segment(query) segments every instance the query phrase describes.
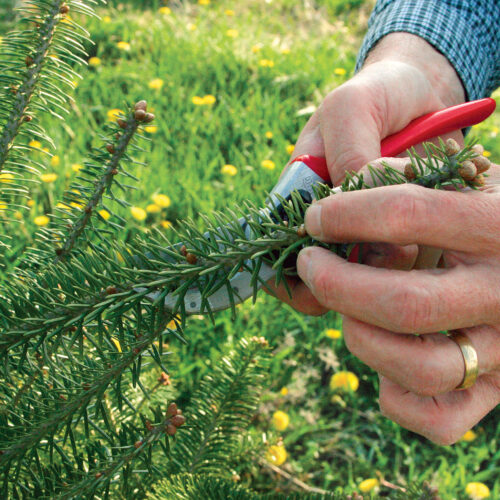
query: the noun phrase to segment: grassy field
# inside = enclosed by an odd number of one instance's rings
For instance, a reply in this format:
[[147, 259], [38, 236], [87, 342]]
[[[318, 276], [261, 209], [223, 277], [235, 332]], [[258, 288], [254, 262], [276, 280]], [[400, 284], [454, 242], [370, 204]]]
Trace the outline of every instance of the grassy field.
[[[157, 226], [168, 232], [182, 220], [248, 200], [261, 205], [288, 159], [299, 132], [326, 93], [350, 78], [371, 7], [370, 2], [337, 0], [247, 0], [236, 2], [214, 0], [203, 2], [114, 2], [99, 11], [101, 18], [84, 21], [95, 44], [88, 47], [91, 58], [74, 93], [75, 102], [65, 123], [47, 119], [45, 123], [57, 145], [52, 157], [40, 154], [40, 160], [56, 178], [33, 187], [30, 211], [19, 212], [20, 225], [10, 226], [16, 250], [29, 245], [36, 217], [50, 212], [85, 160], [90, 146], [99, 143], [98, 129], [120, 109], [142, 98], [148, 101], [158, 119], [146, 132], [151, 142], [137, 159], [147, 164], [132, 166], [131, 171], [140, 179], [128, 201], [145, 212], [117, 207], [116, 212], [129, 221], [122, 236], [125, 240]], [[436, 446], [380, 416], [377, 401], [378, 376], [349, 353], [341, 338], [341, 319], [333, 312], [321, 318], [306, 317], [267, 296], [260, 296], [255, 305], [244, 303], [234, 323], [227, 312], [217, 315], [214, 326], [206, 317], [193, 317], [188, 328], [189, 345], [170, 344], [172, 384], [157, 397], [173, 396], [186, 404], [202, 376], [208, 373], [226, 343], [243, 335], [264, 335], [275, 351], [260, 411], [252, 425], [254, 440], [282, 438], [288, 456], [278, 472], [267, 465], [264, 456], [250, 467], [235, 467], [235, 480], [262, 492], [341, 488], [347, 493], [357, 492], [362, 481], [376, 477], [381, 483], [377, 494], [388, 498], [395, 489], [426, 480], [438, 488], [442, 499], [467, 498], [465, 487], [472, 480], [487, 484], [493, 498], [500, 498], [500, 462], [498, 410], [486, 417], [467, 439], [448, 447]], [[472, 131], [496, 160], [500, 159], [499, 112]], [[331, 390], [330, 377], [338, 371], [351, 371], [360, 382], [357, 391]], [[275, 429], [272, 416], [277, 409], [289, 415], [290, 423], [282, 432]], [[163, 206], [152, 199], [158, 194], [166, 195]]]

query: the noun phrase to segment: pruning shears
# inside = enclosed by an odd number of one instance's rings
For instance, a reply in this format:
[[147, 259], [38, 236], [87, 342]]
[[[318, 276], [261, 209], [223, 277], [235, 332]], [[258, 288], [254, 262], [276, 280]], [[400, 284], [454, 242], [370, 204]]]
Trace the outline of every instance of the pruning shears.
[[[482, 122], [494, 111], [496, 104], [490, 97], [446, 108], [424, 115], [412, 121], [402, 130], [384, 139], [381, 143], [381, 157], [393, 157], [424, 141]], [[234, 294], [230, 296], [226, 287], [221, 287], [206, 299], [202, 300], [200, 289], [196, 287], [188, 289], [184, 296], [184, 310], [186, 314], [198, 314], [209, 308], [213, 311], [224, 310], [246, 300], [254, 294], [255, 287], [261, 288], [265, 282], [275, 276], [276, 272], [270, 265], [262, 262], [257, 285], [251, 273], [243, 269], [235, 274], [228, 282]], [[276, 207], [282, 199], [287, 199], [293, 191], [298, 191], [305, 200], [309, 202], [314, 198], [314, 186], [319, 183], [332, 185], [325, 158], [303, 155], [292, 159], [287, 169], [269, 195], [267, 207]], [[169, 310], [174, 310], [178, 307], [179, 297], [174, 291], [164, 297], [165, 307]], [[154, 292], [145, 296], [154, 301], [159, 297], [160, 292]], [[240, 218], [240, 224], [247, 232], [246, 218]], [[181, 248], [182, 242], [173, 246], [177, 251]], [[340, 186], [332, 191], [341, 191]]]

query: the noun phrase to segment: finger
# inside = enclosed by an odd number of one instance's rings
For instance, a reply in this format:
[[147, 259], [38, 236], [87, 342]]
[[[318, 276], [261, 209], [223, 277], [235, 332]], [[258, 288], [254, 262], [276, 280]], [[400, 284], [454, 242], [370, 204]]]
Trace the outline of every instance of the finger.
[[[287, 277], [286, 280], [292, 294], [291, 298], [285, 286], [282, 282], [276, 287], [274, 277], [266, 283], [271, 290], [272, 295], [289, 305], [299, 312], [313, 316], [319, 316], [327, 313], [328, 309], [321, 305], [303, 282], [299, 279], [291, 277]], [[262, 288], [266, 293], [271, 294], [271, 292], [265, 287]]]
[[498, 244], [491, 235], [491, 228], [500, 226], [498, 205], [500, 198], [495, 195], [474, 191], [466, 193], [454, 191], [432, 190], [412, 184], [403, 184], [350, 192], [338, 193], [318, 201], [307, 209], [304, 226], [310, 235], [321, 241], [340, 242], [387, 242], [401, 245], [421, 244], [444, 249], [451, 249], [469, 252], [473, 250], [489, 253], [497, 249]]
[[497, 309], [500, 302], [500, 291], [497, 281], [498, 272], [490, 266], [476, 264], [467, 266], [461, 265], [448, 269], [404, 271], [375, 268], [361, 264], [347, 262], [328, 250], [317, 247], [307, 247], [299, 253], [297, 264], [298, 274], [321, 304], [325, 307], [392, 331], [408, 333], [426, 333], [468, 327], [484, 323], [492, 324], [500, 320]]
[[[460, 349], [455, 342], [443, 334], [438, 333], [419, 336], [395, 333], [345, 316], [343, 322], [344, 339], [349, 350], [363, 362], [393, 382], [415, 394], [426, 396], [434, 396], [454, 390], [464, 378], [464, 360]], [[480, 375], [494, 371], [500, 366], [500, 334], [497, 329], [487, 326], [461, 330], [466, 333], [477, 353]]]
[[475, 425], [487, 414], [500, 403], [499, 381], [498, 376], [482, 375], [471, 389], [460, 391], [454, 391], [435, 397], [427, 397], [414, 394], [385, 377], [380, 376], [380, 388], [379, 401], [381, 412], [387, 417], [403, 427], [422, 435], [439, 445], [451, 445], [460, 439], [464, 433]]

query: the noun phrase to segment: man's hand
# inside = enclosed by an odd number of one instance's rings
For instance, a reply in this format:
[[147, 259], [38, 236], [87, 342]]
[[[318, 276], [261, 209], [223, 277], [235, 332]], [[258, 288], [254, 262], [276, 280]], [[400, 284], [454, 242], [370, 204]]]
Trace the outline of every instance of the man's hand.
[[[500, 402], [500, 166], [494, 164], [488, 172], [488, 185], [480, 191], [464, 192], [433, 190], [407, 184], [337, 194], [313, 204], [306, 213], [306, 229], [314, 238], [329, 242], [367, 241], [402, 245], [423, 245], [443, 249], [444, 268], [405, 271], [372, 267], [364, 264], [349, 263], [323, 248], [309, 247], [300, 252], [297, 265], [299, 274], [321, 306], [344, 313], [344, 337], [349, 350], [380, 374], [380, 406], [384, 414], [404, 427], [419, 433], [439, 444], [452, 444]], [[459, 346], [438, 331], [459, 329], [467, 334], [478, 354], [479, 376], [475, 385], [464, 391], [454, 391], [464, 375], [464, 363]]]

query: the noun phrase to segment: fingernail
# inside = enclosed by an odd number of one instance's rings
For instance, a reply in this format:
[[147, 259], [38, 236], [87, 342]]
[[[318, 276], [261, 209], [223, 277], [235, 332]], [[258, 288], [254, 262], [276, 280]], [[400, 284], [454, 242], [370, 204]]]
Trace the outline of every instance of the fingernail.
[[297, 262], [297, 271], [299, 276], [304, 283], [310, 288], [309, 272], [311, 265], [311, 255], [312, 248], [308, 247], [301, 250], [298, 255]]
[[322, 207], [320, 203], [315, 203], [308, 208], [306, 212], [305, 219], [305, 228], [308, 234], [314, 238], [321, 239], [322, 235], [321, 217], [321, 213]]

